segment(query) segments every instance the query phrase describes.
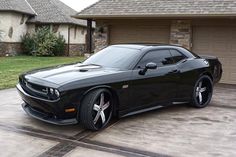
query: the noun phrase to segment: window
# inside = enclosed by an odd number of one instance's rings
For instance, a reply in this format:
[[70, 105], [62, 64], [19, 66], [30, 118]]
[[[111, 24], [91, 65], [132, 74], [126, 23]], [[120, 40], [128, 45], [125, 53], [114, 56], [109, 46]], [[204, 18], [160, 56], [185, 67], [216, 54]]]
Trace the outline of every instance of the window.
[[137, 60], [140, 55], [140, 50], [136, 49], [134, 49], [118, 46], [110, 46], [106, 48], [95, 54], [83, 62], [84, 65], [94, 64], [103, 66], [104, 67], [112, 68], [127, 69]]
[[144, 68], [147, 63], [152, 62], [156, 63], [158, 67], [160, 67], [166, 65], [173, 64], [172, 57], [169, 50], [153, 50], [155, 51], [151, 51], [146, 54], [141, 60], [138, 65], [138, 68]]
[[171, 49], [170, 51], [172, 56], [173, 62], [176, 63], [186, 58], [185, 56], [178, 51], [174, 49]]
[[36, 24], [35, 29], [36, 32], [39, 30], [37, 29], [44, 28], [50, 29], [51, 28], [49, 24]]
[[52, 25], [52, 31], [53, 33], [57, 33], [59, 29], [60, 25], [59, 24], [56, 24]]

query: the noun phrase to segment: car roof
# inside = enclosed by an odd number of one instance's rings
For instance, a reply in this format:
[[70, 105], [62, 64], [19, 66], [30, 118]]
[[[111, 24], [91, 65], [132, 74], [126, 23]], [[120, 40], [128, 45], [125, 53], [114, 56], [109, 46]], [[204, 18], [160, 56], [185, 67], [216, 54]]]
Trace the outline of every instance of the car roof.
[[182, 48], [178, 45], [163, 44], [159, 43], [133, 43], [131, 44], [119, 44], [113, 45], [111, 46], [121, 47], [134, 49], [138, 49], [141, 50], [145, 48], [145, 49], [148, 48]]
[[111, 45], [117, 47], [121, 47], [126, 48], [139, 50], [145, 53], [148, 51], [155, 49], [176, 49], [180, 51], [186, 56], [190, 58], [194, 58], [199, 57], [199, 56], [192, 52], [178, 45], [162, 44], [156, 44], [148, 43], [142, 44], [144, 43], [140, 44], [137, 43], [133, 44], [123, 44]]

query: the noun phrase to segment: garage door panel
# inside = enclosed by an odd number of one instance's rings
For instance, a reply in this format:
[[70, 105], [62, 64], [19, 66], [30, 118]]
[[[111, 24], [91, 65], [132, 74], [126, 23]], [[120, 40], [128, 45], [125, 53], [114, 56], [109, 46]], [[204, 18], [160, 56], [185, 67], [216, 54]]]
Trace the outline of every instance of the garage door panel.
[[[210, 50], [216, 51], [222, 53], [226, 51], [229, 52], [230, 48], [228, 44], [222, 41], [216, 41], [214, 42], [216, 43], [212, 44], [212, 48]], [[221, 55], [223, 54], [218, 54]]]
[[223, 71], [223, 75], [221, 81], [221, 83], [225, 83], [236, 84], [236, 28], [232, 27], [209, 27], [206, 26], [202, 27], [195, 27], [193, 30], [193, 51], [199, 54], [212, 55], [217, 56], [221, 62], [222, 63]]
[[231, 84], [235, 84], [236, 80], [236, 72], [232, 72], [234, 73], [230, 73], [230, 74], [231, 81], [229, 81], [233, 83]]
[[[231, 45], [231, 52], [236, 52], [236, 27], [233, 31], [232, 36], [233, 34], [232, 41], [234, 44]], [[235, 55], [236, 55], [236, 54], [235, 53]]]
[[169, 43], [169, 39], [170, 31], [169, 26], [147, 25], [140, 25], [131, 24], [127, 25], [112, 25], [110, 28], [110, 42], [111, 44], [126, 43]]

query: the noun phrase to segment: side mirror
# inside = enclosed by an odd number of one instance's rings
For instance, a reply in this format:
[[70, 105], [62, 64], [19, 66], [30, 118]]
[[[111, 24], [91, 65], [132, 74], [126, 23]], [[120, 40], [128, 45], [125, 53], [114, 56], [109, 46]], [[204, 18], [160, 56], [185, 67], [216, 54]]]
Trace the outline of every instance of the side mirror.
[[148, 69], [157, 69], [157, 64], [152, 62], [148, 63], [147, 63], [144, 69], [140, 70], [139, 73], [141, 75], [145, 75], [145, 73], [146, 73]]

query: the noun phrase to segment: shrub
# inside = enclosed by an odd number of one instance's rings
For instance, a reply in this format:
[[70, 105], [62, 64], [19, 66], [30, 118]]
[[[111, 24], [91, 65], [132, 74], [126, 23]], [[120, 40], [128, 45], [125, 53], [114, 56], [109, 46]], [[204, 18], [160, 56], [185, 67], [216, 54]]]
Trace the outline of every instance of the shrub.
[[50, 31], [51, 30], [47, 27], [42, 27], [37, 30], [36, 33], [35, 33], [31, 35], [27, 34], [22, 37], [22, 44], [26, 54], [30, 54], [36, 56], [54, 56], [63, 55], [64, 51], [65, 40], [64, 40], [63, 36], [60, 35], [58, 36], [54, 33]]
[[33, 38], [30, 34], [27, 34], [25, 35], [21, 38], [22, 42], [23, 49], [25, 53], [25, 54], [29, 55], [32, 54], [33, 51], [34, 53], [36, 46], [35, 42]]
[[61, 35], [59, 35], [56, 41], [56, 43], [55, 47], [53, 51], [53, 54], [57, 56], [61, 56], [64, 55], [65, 47], [65, 40], [63, 36]]

